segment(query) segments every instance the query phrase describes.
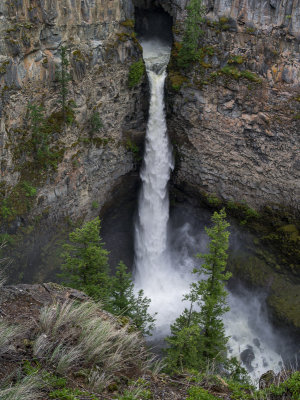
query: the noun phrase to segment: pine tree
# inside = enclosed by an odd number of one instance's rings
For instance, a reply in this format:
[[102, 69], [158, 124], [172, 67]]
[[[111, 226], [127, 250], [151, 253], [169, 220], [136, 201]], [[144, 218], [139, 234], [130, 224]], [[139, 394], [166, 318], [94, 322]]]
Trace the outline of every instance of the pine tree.
[[97, 216], [97, 218], [85, 224], [82, 228], [78, 228], [73, 232], [69, 234], [69, 243], [63, 245], [64, 251], [62, 255], [64, 262], [60, 276], [64, 279], [64, 283], [72, 287], [83, 291], [96, 300], [101, 300], [105, 305], [109, 303], [111, 288], [111, 279], [109, 275], [108, 252], [104, 247], [100, 234], [100, 220]]
[[144, 297], [144, 293], [141, 289], [138, 293], [137, 298], [134, 293], [134, 285], [131, 274], [127, 272], [127, 267], [121, 260], [112, 281], [111, 306], [112, 312], [118, 315], [122, 314], [129, 317], [132, 320], [136, 327], [144, 333], [149, 335], [154, 327], [155, 317], [148, 313], [148, 309], [150, 304], [150, 299]]
[[203, 16], [205, 15], [205, 8], [202, 3], [202, 0], [191, 0], [187, 8], [188, 13], [185, 24], [185, 30], [183, 39], [182, 46], [179, 52], [178, 62], [178, 66], [182, 68], [188, 68], [191, 63], [197, 59], [198, 48], [200, 36], [203, 34], [200, 24], [203, 20]]
[[97, 218], [85, 224], [82, 228], [78, 228], [73, 232], [69, 234], [69, 243], [63, 245], [64, 252], [61, 254], [64, 261], [62, 265], [62, 273], [58, 275], [63, 279], [63, 283], [78, 290], [82, 290], [96, 301], [100, 300], [106, 310], [117, 315], [123, 315], [129, 317], [137, 328], [143, 333], [149, 335], [154, 326], [155, 317], [148, 313], [148, 311], [151, 300], [144, 296], [144, 292], [141, 289], [136, 296], [134, 293], [134, 284], [125, 264], [121, 261], [116, 270], [115, 276], [110, 276], [109, 271], [108, 256], [109, 252], [104, 248], [104, 244], [100, 236], [100, 220], [98, 216]]
[[49, 140], [48, 135], [46, 131], [46, 125], [45, 112], [44, 107], [36, 104], [29, 103], [28, 108], [30, 121], [31, 121], [30, 129], [32, 134], [32, 142], [34, 147], [34, 151], [36, 159], [44, 165], [43, 164], [49, 155]]
[[213, 226], [205, 229], [210, 239], [208, 254], [198, 254], [197, 257], [205, 260], [198, 270], [193, 271], [200, 276], [203, 274], [207, 275], [207, 280], [199, 280], [191, 285], [192, 287], [190, 299], [197, 298], [198, 304], [201, 304], [201, 310], [199, 316], [201, 320], [202, 330], [202, 341], [201, 352], [202, 358], [214, 359], [223, 357], [228, 338], [225, 337], [224, 325], [222, 319], [222, 315], [230, 310], [225, 300], [228, 294], [225, 288], [225, 282], [230, 278], [231, 273], [225, 272], [228, 256], [227, 252], [229, 244], [229, 233], [226, 229], [229, 227], [229, 223], [225, 220], [226, 216], [224, 208], [219, 213], [215, 212], [212, 217]]
[[[226, 301], [227, 294], [224, 285], [231, 275], [230, 273], [225, 273], [229, 236], [227, 229], [229, 225], [225, 220], [226, 216], [224, 209], [218, 213], [216, 211], [212, 217], [213, 226], [210, 228], [205, 228], [210, 240], [208, 254], [200, 254], [196, 257], [204, 259], [204, 263], [199, 268], [194, 270], [194, 273], [198, 275], [199, 280], [191, 285], [190, 293], [185, 296], [184, 299], [190, 301], [190, 307], [184, 311], [171, 327], [171, 336], [166, 339], [170, 346], [167, 350], [167, 359], [169, 367], [173, 369], [180, 367], [184, 367], [202, 369], [207, 360], [213, 360], [220, 363], [226, 359], [225, 353], [227, 340], [222, 319], [222, 315], [229, 310]], [[203, 280], [203, 274], [208, 278]]]

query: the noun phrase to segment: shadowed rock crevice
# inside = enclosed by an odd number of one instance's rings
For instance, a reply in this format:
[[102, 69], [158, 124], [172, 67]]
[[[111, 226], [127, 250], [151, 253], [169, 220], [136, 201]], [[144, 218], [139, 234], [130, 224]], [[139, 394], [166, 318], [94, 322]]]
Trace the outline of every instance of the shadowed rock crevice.
[[144, 4], [139, 5], [140, 2], [136, 2], [139, 4], [135, 8], [135, 29], [139, 37], [144, 40], [159, 39], [166, 42], [171, 44], [173, 39], [172, 31], [173, 19], [171, 15], [167, 12], [159, 5], [154, 2], [148, 4]]

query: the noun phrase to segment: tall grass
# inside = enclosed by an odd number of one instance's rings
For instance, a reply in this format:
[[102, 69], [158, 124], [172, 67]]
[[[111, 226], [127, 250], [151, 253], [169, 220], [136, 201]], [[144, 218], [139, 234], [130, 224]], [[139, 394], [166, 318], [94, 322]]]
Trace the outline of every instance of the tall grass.
[[28, 376], [18, 382], [14, 385], [4, 389], [0, 389], [0, 400], [37, 400], [43, 398], [39, 390], [41, 386], [39, 378], [35, 375], [32, 376]]
[[[2, 286], [3, 287], [6, 282], [7, 279], [5, 271], [7, 267], [11, 264], [11, 260], [10, 259], [6, 257], [2, 257], [1, 259], [0, 257], [0, 290]], [[0, 255], [1, 255], [3, 250], [6, 246], [6, 242], [4, 241], [3, 240], [0, 244]]]
[[21, 332], [21, 327], [16, 325], [12, 325], [3, 320], [0, 320], [0, 355], [8, 351], [8, 345], [12, 342], [18, 337]]
[[118, 328], [112, 320], [103, 320], [99, 314], [99, 305], [93, 302], [77, 303], [73, 301], [67, 301], [63, 304], [55, 304], [44, 307], [41, 311], [38, 323], [39, 335], [34, 343], [33, 350], [36, 357], [49, 363], [61, 374], [66, 374], [72, 367], [72, 370], [86, 368], [90, 369], [89, 380], [91, 388], [96, 391], [101, 391], [111, 380], [116, 373], [132, 368], [140, 370], [148, 369], [151, 360], [147, 359], [147, 353], [141, 335], [137, 332], [129, 332], [127, 327]]

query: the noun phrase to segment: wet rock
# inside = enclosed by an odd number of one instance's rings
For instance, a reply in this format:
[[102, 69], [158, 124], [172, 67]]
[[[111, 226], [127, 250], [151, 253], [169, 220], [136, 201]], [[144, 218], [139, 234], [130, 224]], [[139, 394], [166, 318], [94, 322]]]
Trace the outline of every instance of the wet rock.
[[249, 347], [242, 352], [241, 351], [240, 357], [242, 361], [246, 367], [250, 372], [254, 369], [253, 368], [251, 364], [254, 360], [255, 359], [255, 355], [252, 347], [250, 345]]
[[260, 377], [259, 382], [259, 389], [264, 389], [270, 387], [272, 383], [274, 383], [276, 376], [276, 375], [273, 370], [269, 370]]

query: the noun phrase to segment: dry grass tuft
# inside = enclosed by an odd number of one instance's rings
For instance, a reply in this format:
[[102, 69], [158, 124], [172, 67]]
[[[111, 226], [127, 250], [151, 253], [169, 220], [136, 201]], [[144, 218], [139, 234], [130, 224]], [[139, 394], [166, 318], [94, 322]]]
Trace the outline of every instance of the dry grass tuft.
[[130, 369], [142, 371], [149, 368], [151, 360], [147, 359], [147, 354], [142, 337], [138, 332], [128, 332], [128, 326], [120, 329], [111, 321], [102, 319], [99, 315], [99, 305], [93, 302], [77, 303], [73, 301], [67, 301], [63, 304], [55, 304], [44, 307], [41, 311], [38, 323], [39, 335], [34, 343], [33, 350], [35, 356], [39, 359], [51, 364], [59, 374], [66, 374], [72, 367], [72, 371], [86, 368], [90, 369], [89, 380], [89, 386], [95, 391], [101, 392], [104, 387], [108, 385], [115, 374]]
[[26, 377], [14, 385], [4, 389], [0, 389], [0, 400], [37, 400], [42, 398], [40, 391], [41, 383], [39, 379], [36, 375]]

